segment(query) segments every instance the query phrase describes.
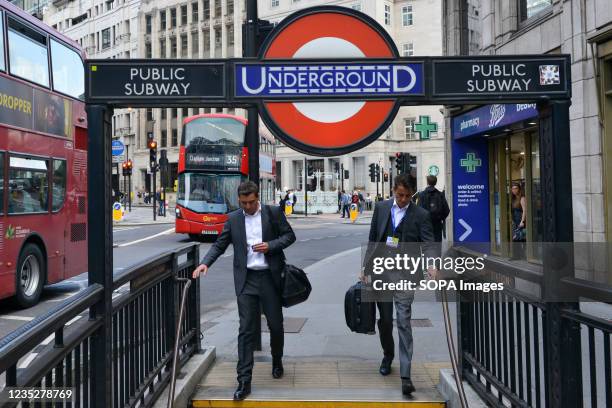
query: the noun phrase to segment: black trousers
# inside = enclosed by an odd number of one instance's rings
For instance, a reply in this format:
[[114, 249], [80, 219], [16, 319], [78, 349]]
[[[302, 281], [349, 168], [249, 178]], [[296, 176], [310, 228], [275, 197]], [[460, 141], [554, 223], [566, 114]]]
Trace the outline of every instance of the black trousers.
[[281, 359], [283, 355], [284, 339], [283, 319], [281, 298], [272, 280], [270, 270], [247, 270], [247, 278], [244, 289], [237, 299], [239, 316], [238, 352], [237, 375], [238, 382], [250, 382], [252, 377], [252, 371], [254, 364], [253, 359], [257, 322], [260, 317], [260, 302], [269, 327], [271, 352], [273, 359]]
[[388, 302], [376, 302], [379, 313], [379, 318], [377, 323], [381, 345], [383, 350], [383, 355], [390, 360], [394, 360], [394, 354], [395, 348], [393, 334], [393, 301]]

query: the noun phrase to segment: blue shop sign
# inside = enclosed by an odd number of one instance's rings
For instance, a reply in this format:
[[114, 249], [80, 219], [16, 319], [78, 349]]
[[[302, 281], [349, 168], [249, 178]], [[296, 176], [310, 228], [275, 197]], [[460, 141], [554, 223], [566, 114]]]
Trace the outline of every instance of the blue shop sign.
[[499, 104], [487, 105], [473, 110], [464, 114], [452, 118], [452, 123], [453, 139], [457, 139], [470, 136], [489, 131], [526, 119], [537, 117], [538, 113], [536, 103], [530, 104]]
[[304, 97], [318, 97], [322, 95], [367, 96], [386, 96], [419, 95], [424, 94], [423, 63], [387, 63], [379, 64], [371, 63], [321, 64], [268, 64], [237, 64], [235, 71], [236, 97], [259, 97], [264, 96], [285, 98], [289, 95]]

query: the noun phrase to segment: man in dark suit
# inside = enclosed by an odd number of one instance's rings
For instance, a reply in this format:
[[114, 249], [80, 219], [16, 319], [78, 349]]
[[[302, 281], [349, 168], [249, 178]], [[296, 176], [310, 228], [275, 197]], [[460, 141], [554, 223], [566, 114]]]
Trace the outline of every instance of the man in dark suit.
[[256, 333], [256, 322], [260, 317], [260, 301], [267, 321], [270, 332], [271, 353], [273, 358], [272, 374], [275, 379], [283, 376], [282, 360], [284, 340], [282, 307], [281, 302], [281, 277], [285, 259], [283, 251], [296, 240], [294, 233], [284, 214], [278, 207], [260, 205], [258, 186], [250, 180], [241, 184], [238, 189], [240, 209], [230, 213], [223, 230], [198, 267], [193, 272], [194, 280], [201, 274], [206, 275], [209, 268], [231, 243], [234, 249], [233, 274], [240, 322], [238, 338], [238, 356], [237, 371], [238, 387], [234, 394], [234, 400], [242, 400], [250, 394], [253, 364], [254, 340]]
[[[436, 257], [435, 249], [432, 244], [434, 240], [431, 221], [428, 212], [414, 204], [411, 200], [415, 192], [416, 181], [414, 177], [408, 174], [401, 174], [394, 179], [394, 198], [376, 203], [371, 223], [368, 250], [365, 257], [366, 274], [370, 274], [368, 267], [371, 263], [373, 256], [395, 257], [396, 254], [403, 254], [407, 252], [412, 256], [420, 256], [421, 248], [427, 257]], [[397, 325], [399, 341], [400, 371], [402, 382], [402, 392], [406, 395], [410, 395], [415, 389], [410, 377], [413, 348], [413, 342], [411, 324], [411, 305], [414, 298], [414, 291], [397, 291], [392, 293], [392, 299], [376, 302], [379, 312], [378, 328], [384, 356], [379, 369], [380, 374], [384, 376], [390, 374], [395, 351], [393, 335], [393, 305], [395, 304]], [[414, 247], [400, 244], [413, 242], [423, 243]], [[398, 275], [391, 271], [392, 281], [396, 281]], [[435, 277], [436, 270], [429, 269], [430, 276]]]

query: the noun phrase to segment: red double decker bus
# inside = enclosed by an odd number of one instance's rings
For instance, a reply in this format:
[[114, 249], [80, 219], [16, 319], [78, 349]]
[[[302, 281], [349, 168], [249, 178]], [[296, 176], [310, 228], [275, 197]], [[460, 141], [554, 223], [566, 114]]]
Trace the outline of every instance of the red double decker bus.
[[[194, 240], [198, 240], [205, 236], [216, 236], [221, 232], [229, 212], [239, 208], [237, 189], [240, 183], [248, 178], [248, 157], [245, 142], [247, 120], [238, 116], [223, 114], [201, 114], [184, 119], [178, 166], [178, 186], [176, 212], [176, 232], [187, 234]], [[274, 199], [275, 183], [275, 146], [273, 137], [269, 133], [260, 131], [260, 199], [262, 203], [272, 203]]]
[[8, 2], [1, 2], [0, 8], [0, 298], [14, 296], [19, 305], [27, 307], [37, 303], [44, 286], [85, 272], [87, 267], [87, 125], [84, 102], [84, 74], [83, 55], [78, 45]]

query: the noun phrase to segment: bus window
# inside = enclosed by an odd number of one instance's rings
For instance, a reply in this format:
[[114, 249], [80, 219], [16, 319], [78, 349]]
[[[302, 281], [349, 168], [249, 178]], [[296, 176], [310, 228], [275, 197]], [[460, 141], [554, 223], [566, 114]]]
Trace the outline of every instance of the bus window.
[[241, 175], [216, 175], [196, 173], [183, 173], [179, 175], [177, 201], [178, 204], [195, 212], [202, 213], [207, 213], [224, 214], [239, 208], [237, 193], [238, 187], [242, 180]]
[[[5, 71], [6, 69], [5, 61], [4, 56], [4, 36], [0, 34], [0, 70]], [[0, 12], [0, 33], [4, 33], [4, 29], [3, 24], [4, 26], [3, 18], [3, 14], [4, 13]]]
[[47, 161], [41, 159], [17, 157], [10, 157], [9, 182], [9, 190], [8, 213], [14, 214], [29, 213], [46, 212], [48, 208], [48, 198]]
[[4, 153], [0, 151], [0, 214], [4, 214]]
[[245, 125], [241, 122], [235, 119], [227, 118], [209, 117], [211, 118], [201, 118], [193, 120], [186, 125], [183, 137], [184, 141], [183, 145], [188, 148], [192, 145], [217, 145], [242, 146], [244, 143]]
[[49, 87], [48, 54], [46, 36], [30, 28], [24, 24], [10, 17], [8, 21], [9, 61], [11, 74], [15, 75], [46, 87]]
[[66, 168], [66, 160], [54, 160], [53, 165], [52, 192], [52, 211], [59, 211], [62, 207], [64, 203], [65, 199], [66, 187], [66, 179], [67, 175]]
[[78, 99], [84, 100], [84, 72], [83, 63], [79, 55], [73, 50], [52, 39], [51, 44], [52, 70], [54, 91], [55, 90]]

